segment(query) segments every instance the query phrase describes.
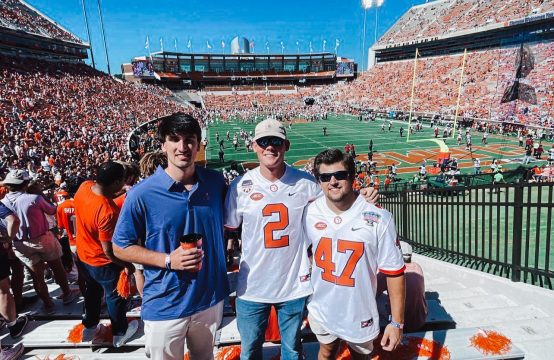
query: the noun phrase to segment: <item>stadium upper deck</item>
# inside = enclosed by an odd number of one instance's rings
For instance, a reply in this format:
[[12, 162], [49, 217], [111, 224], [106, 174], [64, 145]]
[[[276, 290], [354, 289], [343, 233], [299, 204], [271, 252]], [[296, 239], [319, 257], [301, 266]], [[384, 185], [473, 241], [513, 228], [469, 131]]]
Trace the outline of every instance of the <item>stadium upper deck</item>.
[[403, 43], [418, 40], [431, 39], [437, 37], [444, 38], [454, 36], [459, 32], [465, 31], [480, 32], [486, 29], [508, 26], [511, 20], [547, 13], [554, 10], [554, 2], [550, 0], [440, 0], [413, 7], [400, 18], [385, 34], [377, 43], [377, 47], [398, 46]]
[[218, 85], [230, 86], [239, 85], [268, 84], [299, 84], [303, 85], [333, 83], [338, 78], [353, 78], [357, 70], [356, 63], [350, 60], [337, 57], [335, 53], [291, 54], [226, 54], [192, 53], [158, 52], [149, 57], [139, 57], [132, 60], [132, 74], [124, 69], [129, 68], [129, 64], [123, 64], [124, 73], [128, 73], [127, 80], [140, 79], [147, 82], [157, 80], [172, 88], [183, 86], [200, 87]]
[[413, 7], [393, 25], [389, 31], [380, 39], [370, 52], [369, 64], [412, 58], [417, 47], [421, 56], [435, 56], [460, 53], [465, 49], [472, 50], [479, 50], [516, 44], [522, 41], [541, 41], [554, 39], [554, 1], [545, 1], [540, 4], [518, 0], [506, 1], [495, 1], [442, 0], [431, 3]]
[[28, 4], [20, 0], [0, 0], [0, 52], [10, 54], [57, 57], [67, 59], [72, 58], [83, 59], [87, 58], [87, 49], [89, 45]]

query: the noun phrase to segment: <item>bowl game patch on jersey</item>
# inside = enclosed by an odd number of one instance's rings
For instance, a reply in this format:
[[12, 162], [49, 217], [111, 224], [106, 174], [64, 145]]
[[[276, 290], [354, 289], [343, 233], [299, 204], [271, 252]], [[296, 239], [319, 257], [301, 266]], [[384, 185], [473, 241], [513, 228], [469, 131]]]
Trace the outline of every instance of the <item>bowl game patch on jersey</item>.
[[379, 223], [381, 218], [381, 215], [375, 212], [369, 211], [366, 211], [362, 212], [362, 219], [368, 224], [366, 225], [372, 226], [376, 223]]
[[241, 187], [242, 191], [247, 194], [251, 192], [253, 188], [253, 184], [252, 180], [247, 179], [242, 182]]

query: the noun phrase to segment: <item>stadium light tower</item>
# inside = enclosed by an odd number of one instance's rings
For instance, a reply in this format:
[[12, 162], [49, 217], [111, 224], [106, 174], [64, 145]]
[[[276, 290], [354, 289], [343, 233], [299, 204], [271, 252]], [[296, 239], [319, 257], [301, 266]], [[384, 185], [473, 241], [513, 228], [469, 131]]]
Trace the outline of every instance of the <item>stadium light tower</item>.
[[109, 60], [108, 50], [107, 46], [105, 30], [104, 25], [102, 10], [101, 0], [97, 0], [97, 3], [100, 21], [102, 35], [104, 46], [105, 54], [107, 65], [108, 74], [111, 75], [110, 65]]
[[384, 1], [385, 0], [375, 0], [375, 21], [374, 40], [374, 44], [376, 44], [377, 40], [378, 18], [378, 16], [379, 8], [383, 5]]
[[367, 10], [371, 8], [374, 4], [374, 0], [362, 0], [362, 6], [364, 10], [363, 34], [362, 45], [362, 72], [365, 70], [366, 58], [365, 39], [366, 41], [366, 26]]
[[83, 13], [87, 35], [87, 39], [89, 43], [92, 63], [94, 69], [96, 69], [94, 57], [92, 42], [88, 21], [88, 16], [87, 14], [85, 0], [81, 0], [82, 7], [83, 9]]

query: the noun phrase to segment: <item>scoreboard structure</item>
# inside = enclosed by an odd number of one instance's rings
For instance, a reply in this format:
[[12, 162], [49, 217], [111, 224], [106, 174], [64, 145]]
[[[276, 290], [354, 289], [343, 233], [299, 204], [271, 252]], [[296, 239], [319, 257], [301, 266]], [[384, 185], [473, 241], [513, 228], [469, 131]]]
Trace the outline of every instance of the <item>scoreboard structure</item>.
[[341, 80], [350, 80], [356, 76], [357, 64], [351, 60], [339, 57], [335, 54], [327, 52], [307, 54], [220, 54], [198, 53], [156, 52], [150, 56], [134, 58], [131, 64], [122, 64], [128, 70], [124, 72], [127, 80], [146, 82], [160, 82], [171, 88], [202, 88], [208, 86], [267, 85], [291, 84], [300, 85], [325, 84], [331, 83]]

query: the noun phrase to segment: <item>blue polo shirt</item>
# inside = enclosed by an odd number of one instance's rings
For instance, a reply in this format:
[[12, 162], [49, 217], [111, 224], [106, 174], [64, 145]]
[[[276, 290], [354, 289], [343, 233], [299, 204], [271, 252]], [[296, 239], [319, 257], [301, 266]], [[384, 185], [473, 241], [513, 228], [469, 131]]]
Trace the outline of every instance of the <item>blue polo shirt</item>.
[[171, 271], [156, 267], [144, 266], [145, 282], [141, 312], [143, 320], [172, 320], [190, 316], [217, 304], [230, 294], [226, 269], [225, 252], [225, 244], [223, 236], [223, 203], [225, 196], [225, 184], [221, 173], [196, 166], [197, 182], [191, 191], [187, 191], [182, 184], [175, 181], [159, 166], [157, 171], [151, 176], [135, 186], [129, 191], [120, 214], [112, 240], [114, 244], [123, 248], [133, 245], [139, 245], [138, 239], [145, 239], [144, 245], [147, 249], [168, 254], [180, 246], [179, 238], [183, 235], [193, 232], [202, 234], [204, 256], [201, 270], [196, 273], [184, 271]]

